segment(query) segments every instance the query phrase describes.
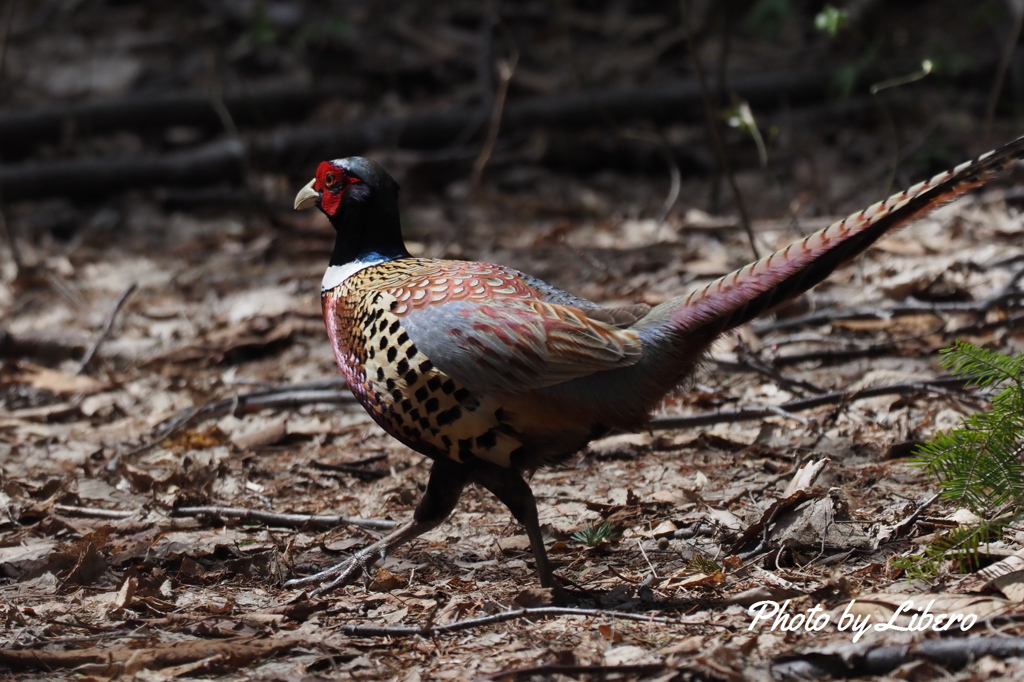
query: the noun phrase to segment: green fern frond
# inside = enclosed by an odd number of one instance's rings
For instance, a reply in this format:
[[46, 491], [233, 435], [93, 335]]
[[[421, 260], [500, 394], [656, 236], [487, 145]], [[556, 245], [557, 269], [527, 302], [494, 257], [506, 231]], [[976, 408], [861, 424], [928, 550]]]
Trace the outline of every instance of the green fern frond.
[[1021, 359], [1007, 356], [997, 352], [975, 346], [966, 342], [956, 341], [953, 347], [939, 351], [942, 356], [941, 364], [954, 374], [968, 379], [968, 385], [990, 388], [1011, 382], [1020, 386], [1022, 370]]
[[960, 426], [945, 434], [940, 434], [919, 449], [912, 463], [925, 467], [941, 483], [941, 499], [957, 501], [976, 511], [1024, 500], [1024, 466], [1019, 455], [1024, 431], [1024, 360], [957, 341], [952, 348], [943, 351], [942, 363], [954, 373], [967, 379], [969, 384], [993, 390], [1004, 389], [993, 398], [990, 411], [966, 417]]
[[893, 560], [893, 565], [904, 570], [908, 577], [916, 579], [933, 579], [941, 576], [948, 571], [959, 573], [973, 572], [981, 568], [987, 556], [987, 546], [999, 538], [1012, 519], [1004, 515], [999, 518], [988, 520], [972, 525], [966, 525], [952, 530], [926, 547], [924, 554], [900, 557]]
[[1002, 508], [1001, 516], [950, 531], [930, 544], [923, 555], [900, 558], [893, 563], [905, 569], [910, 577], [937, 576], [949, 559], [961, 570], [975, 570], [983, 560], [981, 548], [1002, 532], [1003, 528], [1024, 515], [1024, 356], [1012, 357], [963, 342], [956, 342], [953, 347], [942, 351], [942, 364], [954, 374], [966, 379], [969, 385], [995, 392], [989, 411], [966, 417], [958, 427], [936, 436], [916, 452], [911, 464], [924, 467], [940, 484], [940, 498], [964, 505], [983, 518], [991, 516], [991, 509]]

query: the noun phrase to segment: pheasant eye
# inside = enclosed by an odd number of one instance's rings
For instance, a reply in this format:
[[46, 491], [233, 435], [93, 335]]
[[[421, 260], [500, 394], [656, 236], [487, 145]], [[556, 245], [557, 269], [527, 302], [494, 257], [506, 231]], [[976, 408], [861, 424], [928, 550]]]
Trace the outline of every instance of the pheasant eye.
[[336, 175], [333, 173], [326, 173], [324, 180], [326, 187], [333, 187], [336, 182]]

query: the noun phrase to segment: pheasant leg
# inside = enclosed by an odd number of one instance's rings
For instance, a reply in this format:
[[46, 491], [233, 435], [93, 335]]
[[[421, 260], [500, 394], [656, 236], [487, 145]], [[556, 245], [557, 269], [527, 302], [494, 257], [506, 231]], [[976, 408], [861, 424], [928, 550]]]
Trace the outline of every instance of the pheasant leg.
[[545, 588], [557, 588], [552, 568], [548, 559], [542, 533], [540, 528], [535, 498], [530, 487], [518, 472], [488, 464], [483, 464], [474, 471], [472, 480], [494, 494], [511, 512], [514, 517], [525, 529], [531, 545], [541, 586]]
[[370, 567], [397, 547], [440, 525], [453, 511], [468, 480], [468, 473], [463, 466], [446, 460], [438, 460], [433, 463], [426, 490], [415, 511], [412, 520], [378, 541], [360, 550], [343, 562], [312, 575], [287, 581], [285, 587], [291, 588], [317, 584], [321, 586], [310, 592], [312, 596], [320, 595], [353, 581]]

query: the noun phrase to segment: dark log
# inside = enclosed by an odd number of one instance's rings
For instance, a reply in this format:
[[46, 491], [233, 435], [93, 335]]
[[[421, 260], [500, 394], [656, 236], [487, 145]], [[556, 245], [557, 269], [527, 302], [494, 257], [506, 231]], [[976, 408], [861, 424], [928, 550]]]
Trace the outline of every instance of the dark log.
[[124, 189], [157, 186], [190, 187], [227, 182], [240, 182], [245, 176], [248, 145], [240, 140], [229, 139], [216, 142], [191, 150], [162, 155], [120, 158], [88, 158], [32, 164], [0, 166], [0, 197], [7, 201], [58, 196], [73, 198], [98, 198]]
[[[257, 167], [275, 168], [289, 172], [299, 170], [322, 159], [356, 155], [373, 148], [390, 147], [417, 150], [441, 149], [451, 144], [472, 127], [480, 127], [480, 110], [474, 109], [434, 111], [400, 117], [380, 117], [359, 125], [341, 126], [324, 125], [274, 132], [261, 139], [253, 148], [253, 159]], [[501, 130], [503, 134], [539, 127], [582, 128], [639, 119], [662, 123], [680, 121], [699, 121], [703, 116], [701, 92], [695, 81], [688, 80], [638, 87], [623, 87], [589, 93], [584, 92], [534, 98], [509, 104], [503, 117]], [[801, 71], [738, 77], [730, 81], [731, 90], [757, 108], [771, 109], [781, 105], [824, 100], [835, 73], [833, 69], [815, 69]]]
[[[0, 165], [0, 199], [7, 202], [53, 196], [93, 199], [130, 188], [158, 186], [187, 187], [243, 180], [247, 169], [291, 173], [309, 169], [320, 160], [361, 154], [371, 149], [398, 148], [417, 150], [442, 150], [480, 127], [480, 108], [423, 112], [399, 117], [370, 118], [358, 124], [309, 126], [253, 135], [248, 138], [218, 141], [187, 151], [158, 156], [118, 158], [88, 158], [20, 165]], [[509, 104], [503, 117], [502, 134], [539, 127], [568, 128], [598, 127], [639, 119], [660, 123], [701, 120], [703, 114], [700, 88], [690, 80], [663, 84], [541, 97]], [[825, 100], [836, 73], [834, 69], [822, 68], [800, 71], [735, 77], [729, 81], [730, 90], [762, 112], [780, 106]], [[869, 73], [864, 80], [871, 80], [878, 73]]]
[[1024, 655], [1024, 638], [995, 636], [974, 636], [976, 637], [934, 639], [908, 644], [881, 646], [876, 644], [860, 645], [848, 645], [836, 651], [824, 652], [813, 651], [779, 657], [772, 665], [772, 674], [781, 679], [846, 678], [885, 675], [901, 665], [914, 661], [927, 660], [955, 671], [984, 656], [1005, 659]]
[[[68, 129], [77, 135], [91, 135], [119, 131], [149, 131], [174, 126], [191, 126], [206, 129], [223, 129], [223, 121], [218, 113], [216, 95], [198, 92], [169, 93], [132, 95], [122, 98], [17, 109], [0, 114], [0, 156], [6, 162], [20, 158], [41, 143], [58, 142]], [[354, 88], [338, 83], [323, 83], [313, 86], [303, 82], [234, 90], [225, 93], [222, 98], [224, 106], [235, 126], [265, 126], [287, 120], [298, 120], [307, 115], [316, 104]]]

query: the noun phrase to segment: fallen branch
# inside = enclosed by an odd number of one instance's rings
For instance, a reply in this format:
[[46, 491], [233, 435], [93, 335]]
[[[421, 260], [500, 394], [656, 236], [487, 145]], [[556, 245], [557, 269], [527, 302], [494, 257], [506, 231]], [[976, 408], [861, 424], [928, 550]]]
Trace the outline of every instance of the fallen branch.
[[56, 196], [75, 198], [99, 197], [130, 188], [159, 186], [194, 187], [228, 182], [238, 184], [246, 177], [249, 144], [238, 139], [227, 139], [185, 151], [158, 156], [144, 156], [124, 158], [84, 158], [19, 165], [0, 165], [0, 193], [8, 203], [20, 200]]
[[173, 429], [177, 428], [177, 424], [180, 420], [189, 418], [189, 413], [194, 413], [195, 418], [204, 419], [217, 418], [231, 414], [235, 415], [252, 412], [267, 408], [295, 408], [312, 403], [335, 404], [355, 402], [355, 398], [348, 389], [344, 379], [338, 378], [305, 383], [274, 386], [207, 403], [195, 410], [191, 410], [159, 427], [164, 437]]
[[132, 518], [138, 516], [140, 512], [134, 511], [126, 511], [58, 504], [54, 504], [52, 509], [62, 515], [85, 518], [92, 518], [116, 520], [120, 520]]
[[398, 526], [398, 522], [386, 520], [365, 519], [338, 515], [313, 515], [289, 513], [276, 513], [242, 508], [211, 506], [199, 506], [195, 507], [180, 507], [172, 510], [172, 516], [185, 517], [214, 516], [234, 519], [242, 521], [253, 521], [273, 526], [293, 528], [333, 528], [347, 525], [360, 527], [372, 530], [391, 530]]
[[[213, 95], [202, 92], [171, 92], [173, 93], [134, 95], [101, 101], [68, 103], [11, 110], [0, 115], [0, 139], [4, 140], [2, 153], [6, 160], [22, 155], [41, 143], [58, 141], [69, 127], [81, 135], [103, 134], [113, 131], [148, 131], [173, 126], [187, 126], [205, 129], [219, 129], [223, 127]], [[342, 84], [323, 83], [315, 85], [290, 83], [286, 85], [252, 87], [225, 92], [221, 99], [232, 121], [239, 126], [266, 125], [285, 120], [297, 120], [306, 116], [318, 102], [343, 94]]]
[[491, 674], [484, 679], [495, 680], [532, 679], [537, 676], [548, 680], [554, 676], [565, 676], [574, 677], [587, 676], [587, 679], [606, 679], [610, 675], [652, 675], [670, 670], [676, 670], [675, 666], [670, 666], [664, 662], [660, 663], [629, 664], [625, 665], [569, 665], [551, 664], [506, 670]]
[[31, 358], [39, 364], [57, 363], [62, 361], [81, 357], [84, 352], [83, 347], [65, 339], [49, 339], [41, 337], [15, 337], [6, 330], [0, 328], [0, 358]]
[[990, 332], [999, 329], [1011, 330], [1019, 328], [1024, 322], [1024, 313], [1018, 313], [999, 320], [989, 321], [979, 321], [948, 331], [944, 333], [945, 338], [959, 338], [966, 334], [981, 334]]
[[918, 302], [912, 301], [889, 308], [869, 307], [842, 308], [838, 307], [785, 319], [757, 321], [752, 323], [753, 330], [758, 334], [826, 324], [841, 320], [860, 319], [889, 319], [897, 316], [930, 314], [939, 317], [949, 313], [982, 314], [1008, 303], [1018, 304], [1024, 293], [1017, 291], [1004, 291], [990, 298], [972, 302]]
[[840, 391], [794, 400], [774, 406], [708, 412], [685, 416], [654, 418], [650, 423], [651, 430], [664, 430], [690, 428], [716, 424], [755, 420], [778, 415], [779, 410], [786, 412], [797, 412], [812, 409], [826, 405], [834, 405], [887, 395], [912, 395], [916, 393], [941, 391], [945, 386], [964, 385], [964, 380], [957, 378], [945, 377], [925, 382], [910, 382], [874, 387], [853, 391]]
[[[769, 378], [782, 388], [796, 395], [815, 394], [820, 395], [828, 391], [807, 381], [795, 380], [783, 375], [776, 366], [782, 363], [775, 362], [776, 358], [767, 360], [741, 342], [737, 349], [737, 363], [728, 363], [736, 370], [748, 370]], [[727, 364], [715, 359], [716, 366], [723, 367]]]
[[593, 618], [598, 617], [671, 625], [707, 625], [706, 619], [687, 621], [602, 609], [585, 609], [569, 607], [539, 607], [526, 608], [478, 617], [441, 625], [429, 625], [425, 627], [400, 626], [341, 625], [338, 629], [342, 633], [353, 636], [374, 637], [384, 636], [397, 637], [420, 636], [427, 637], [441, 634], [459, 632], [486, 626], [524, 619], [530, 619], [547, 616], [572, 616]]
[[121, 457], [132, 456], [153, 448], [190, 425], [206, 419], [217, 418], [231, 414], [240, 414], [275, 407], [292, 409], [309, 404], [338, 404], [356, 401], [342, 378], [321, 381], [272, 387], [207, 403], [197, 408], [193, 407], [158, 425], [154, 437], [146, 442], [115, 455], [106, 466], [109, 471], [115, 470]]
[[362, 480], [374, 480], [388, 476], [389, 472], [373, 469], [365, 469], [364, 465], [387, 459], [385, 455], [379, 455], [360, 460], [356, 462], [341, 463], [339, 464], [315, 461], [310, 463], [313, 468], [325, 471], [340, 472], [349, 474]]
[[138, 648], [127, 646], [112, 647], [104, 649], [90, 648], [65, 650], [29, 649], [0, 649], [0, 664], [12, 667], [47, 670], [93, 666], [103, 666], [102, 670], [91, 671], [95, 673], [103, 672], [105, 677], [114, 676], [118, 678], [129, 664], [132, 671], [164, 668], [201, 661], [210, 670], [239, 669], [250, 662], [289, 650], [303, 643], [299, 638], [268, 639], [244, 638], [217, 640], [208, 639], [185, 641], [171, 645], [148, 648]]
[[[501, 612], [440, 625], [428, 622], [422, 626], [384, 626], [353, 624], [336, 627], [340, 633], [354, 637], [429, 637], [449, 633], [454, 633], [519, 620], [530, 620], [545, 617], [569, 617], [602, 618], [650, 623], [663, 625], [711, 627], [731, 629], [732, 626], [707, 622], [707, 618], [677, 619], [606, 609], [589, 609], [570, 607], [533, 607]], [[274, 613], [286, 610], [306, 614], [324, 610], [329, 602], [306, 600], [301, 597], [282, 608], [272, 609]], [[211, 616], [194, 617], [188, 614], [167, 614], [164, 618], [142, 621], [151, 626], [159, 626], [170, 622], [195, 623], [206, 619]]]
[[[253, 149], [253, 157], [258, 167], [298, 169], [324, 157], [358, 154], [375, 147], [386, 146], [423, 150], [445, 148], [469, 126], [479, 122], [479, 107], [457, 110], [432, 111], [400, 117], [377, 117], [358, 125], [310, 127], [271, 134]], [[693, 79], [641, 87], [623, 87], [594, 92], [579, 92], [534, 98], [506, 104], [501, 124], [502, 134], [546, 126], [572, 129], [642, 118], [661, 122], [700, 119], [702, 101], [698, 84]], [[822, 98], [834, 74], [828, 68], [743, 77], [732, 81], [733, 88], [745, 98], [765, 107]]]
[[[881, 343], [850, 348], [830, 349], [822, 349], [800, 353], [782, 354], [772, 357], [771, 362], [771, 367], [784, 367], [814, 362], [824, 365], [831, 365], [843, 363], [858, 359], [880, 357], [900, 349], [901, 345], [896, 341], [886, 341]], [[781, 347], [785, 344], [771, 344], [776, 347]]]
[[885, 646], [871, 645], [854, 647], [848, 646], [839, 651], [820, 652], [812, 651], [776, 658], [771, 670], [774, 677], [788, 679], [802, 679], [830, 677], [848, 678], [872, 675], [883, 675], [900, 666], [913, 661], [924, 660], [957, 669], [987, 655], [1002, 659], [1024, 655], [1024, 638], [1014, 637], [967, 637], [959, 638], [925, 640], [912, 644]]

